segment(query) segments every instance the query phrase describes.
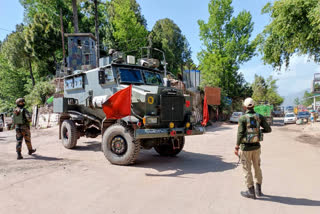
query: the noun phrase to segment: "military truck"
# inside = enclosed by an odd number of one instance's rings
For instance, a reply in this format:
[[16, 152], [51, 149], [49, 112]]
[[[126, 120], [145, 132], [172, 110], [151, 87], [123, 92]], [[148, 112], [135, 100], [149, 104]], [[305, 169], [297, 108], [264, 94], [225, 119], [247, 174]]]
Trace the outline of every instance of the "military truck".
[[[81, 137], [95, 138], [102, 134], [102, 150], [105, 156], [112, 164], [121, 165], [128, 165], [134, 163], [139, 153], [140, 149], [150, 149], [154, 148], [156, 152], [163, 156], [175, 156], [183, 149], [185, 142], [185, 136], [204, 134], [204, 128], [194, 123], [194, 119], [192, 115], [192, 100], [190, 96], [177, 89], [171, 88], [169, 84], [165, 81], [164, 73], [158, 69], [159, 61], [154, 59], [145, 58], [139, 60], [136, 64], [134, 56], [129, 56], [125, 57], [121, 52], [114, 52], [112, 55], [105, 59], [106, 63], [101, 63], [102, 66], [89, 70], [74, 70], [63, 77], [64, 85], [64, 91], [63, 96], [56, 96], [54, 99], [54, 112], [60, 113], [59, 122], [60, 129], [59, 136], [64, 147], [71, 150], [77, 146], [77, 140]], [[102, 108], [104, 103], [115, 93], [129, 86], [132, 84], [131, 115], [120, 119], [115, 119], [107, 118]]]

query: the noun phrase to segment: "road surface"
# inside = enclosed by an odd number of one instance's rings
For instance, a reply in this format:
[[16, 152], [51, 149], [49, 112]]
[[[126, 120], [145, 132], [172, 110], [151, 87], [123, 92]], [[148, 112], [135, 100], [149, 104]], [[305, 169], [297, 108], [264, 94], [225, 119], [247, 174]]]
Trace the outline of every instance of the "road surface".
[[0, 132], [0, 213], [49, 214], [109, 213], [134, 214], [142, 214], [146, 213], [159, 214], [181, 213], [186, 214], [221, 214], [248, 214], [252, 213], [269, 214], [320, 213], [320, 138], [302, 130], [295, 125], [282, 126], [280, 121], [273, 129], [273, 133], [265, 135], [262, 150], [262, 166], [264, 178], [263, 191], [266, 196], [257, 200], [241, 198], [239, 192], [245, 189], [241, 166], [237, 166], [238, 159], [233, 153], [236, 136], [237, 124], [217, 124], [207, 129], [206, 135], [187, 137], [185, 149], [177, 158], [160, 157], [154, 150], [142, 151], [135, 165], [126, 167], [111, 165], [105, 158], [101, 151], [100, 138], [94, 139], [81, 139], [76, 149], [72, 150], [65, 149], [58, 140], [58, 127], [32, 131], [33, 146], [38, 149], [36, 155], [28, 156], [25, 143], [23, 147], [24, 160], [16, 161], [14, 131]]

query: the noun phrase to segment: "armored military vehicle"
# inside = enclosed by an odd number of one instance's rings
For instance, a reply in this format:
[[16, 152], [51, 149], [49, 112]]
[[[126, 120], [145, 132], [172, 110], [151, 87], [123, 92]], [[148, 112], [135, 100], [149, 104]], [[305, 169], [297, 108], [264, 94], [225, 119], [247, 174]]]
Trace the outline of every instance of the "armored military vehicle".
[[[100, 67], [88, 70], [78, 70], [72, 69], [69, 74], [63, 77], [64, 85], [64, 90], [63, 97], [56, 96], [54, 100], [54, 112], [60, 113], [59, 121], [60, 131], [59, 136], [64, 147], [70, 149], [75, 148], [79, 137], [84, 137], [94, 138], [102, 134], [102, 150], [106, 158], [113, 164], [122, 165], [126, 165], [134, 163], [139, 153], [140, 149], [153, 149], [161, 155], [166, 156], [175, 156], [183, 149], [186, 135], [196, 135], [204, 133], [204, 128], [195, 124], [192, 115], [192, 100], [190, 96], [186, 95], [181, 91], [170, 87], [164, 80], [163, 72], [158, 69], [159, 61], [154, 59], [140, 59], [137, 64], [133, 56], [125, 57], [121, 52], [114, 52], [110, 57], [100, 60]], [[115, 93], [129, 86], [132, 85], [131, 111], [131, 115], [120, 119], [115, 119], [107, 118], [102, 108], [104, 103]], [[75, 40], [73, 33], [70, 37]]]

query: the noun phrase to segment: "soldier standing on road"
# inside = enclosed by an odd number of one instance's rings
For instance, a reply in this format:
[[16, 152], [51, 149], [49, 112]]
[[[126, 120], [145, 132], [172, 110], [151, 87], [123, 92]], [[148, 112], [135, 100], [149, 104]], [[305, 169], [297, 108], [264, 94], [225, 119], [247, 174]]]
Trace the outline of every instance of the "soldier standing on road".
[[[244, 107], [247, 113], [239, 119], [237, 142], [235, 149], [235, 154], [240, 157], [241, 162], [243, 166], [243, 170], [245, 179], [245, 183], [248, 189], [247, 191], [242, 191], [241, 195], [245, 197], [254, 199], [258, 196], [262, 196], [261, 188], [262, 182], [262, 172], [260, 166], [261, 161], [260, 157], [261, 151], [261, 147], [260, 143], [263, 139], [263, 133], [270, 133], [272, 130], [262, 115], [255, 113], [254, 108], [254, 102], [252, 98], [247, 98], [244, 102]], [[254, 185], [253, 177], [251, 169], [251, 165], [253, 165], [256, 183], [256, 189]], [[260, 131], [260, 126], [263, 128]], [[241, 150], [239, 155], [239, 149]]]
[[37, 150], [32, 148], [31, 139], [30, 127], [31, 117], [30, 113], [24, 108], [25, 104], [25, 100], [22, 98], [20, 98], [16, 100], [17, 107], [14, 109], [13, 118], [13, 126], [15, 126], [16, 134], [16, 138], [17, 142], [16, 146], [17, 158], [18, 160], [23, 158], [21, 154], [22, 142], [24, 138], [29, 151], [28, 152], [29, 155], [32, 155]]

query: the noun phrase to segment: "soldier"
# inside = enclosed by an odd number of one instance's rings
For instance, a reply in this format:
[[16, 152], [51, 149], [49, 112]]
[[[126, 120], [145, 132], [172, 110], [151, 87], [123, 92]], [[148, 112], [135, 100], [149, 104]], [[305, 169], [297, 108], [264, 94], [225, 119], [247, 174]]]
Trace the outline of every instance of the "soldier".
[[25, 104], [25, 100], [22, 98], [20, 98], [16, 100], [17, 107], [14, 109], [13, 120], [13, 126], [15, 126], [17, 143], [16, 145], [17, 159], [23, 159], [21, 152], [23, 137], [24, 139], [29, 151], [28, 154], [31, 155], [37, 150], [32, 148], [31, 139], [30, 127], [29, 123], [31, 122], [31, 116], [29, 112], [24, 108]]
[[[263, 133], [270, 133], [272, 130], [262, 115], [255, 113], [254, 108], [254, 102], [252, 98], [247, 98], [244, 102], [244, 109], [246, 110], [246, 114], [242, 116], [239, 120], [237, 142], [235, 149], [235, 153], [240, 159], [243, 166], [243, 170], [245, 179], [245, 183], [248, 189], [247, 191], [242, 191], [241, 195], [245, 197], [254, 199], [258, 196], [262, 196], [261, 188], [262, 182], [262, 172], [260, 166], [261, 161], [260, 156], [261, 152], [260, 143], [263, 139]], [[253, 165], [256, 183], [256, 189], [254, 186], [253, 178], [251, 169], [251, 165]], [[260, 126], [263, 128], [260, 131]], [[239, 155], [239, 149], [241, 150]]]

